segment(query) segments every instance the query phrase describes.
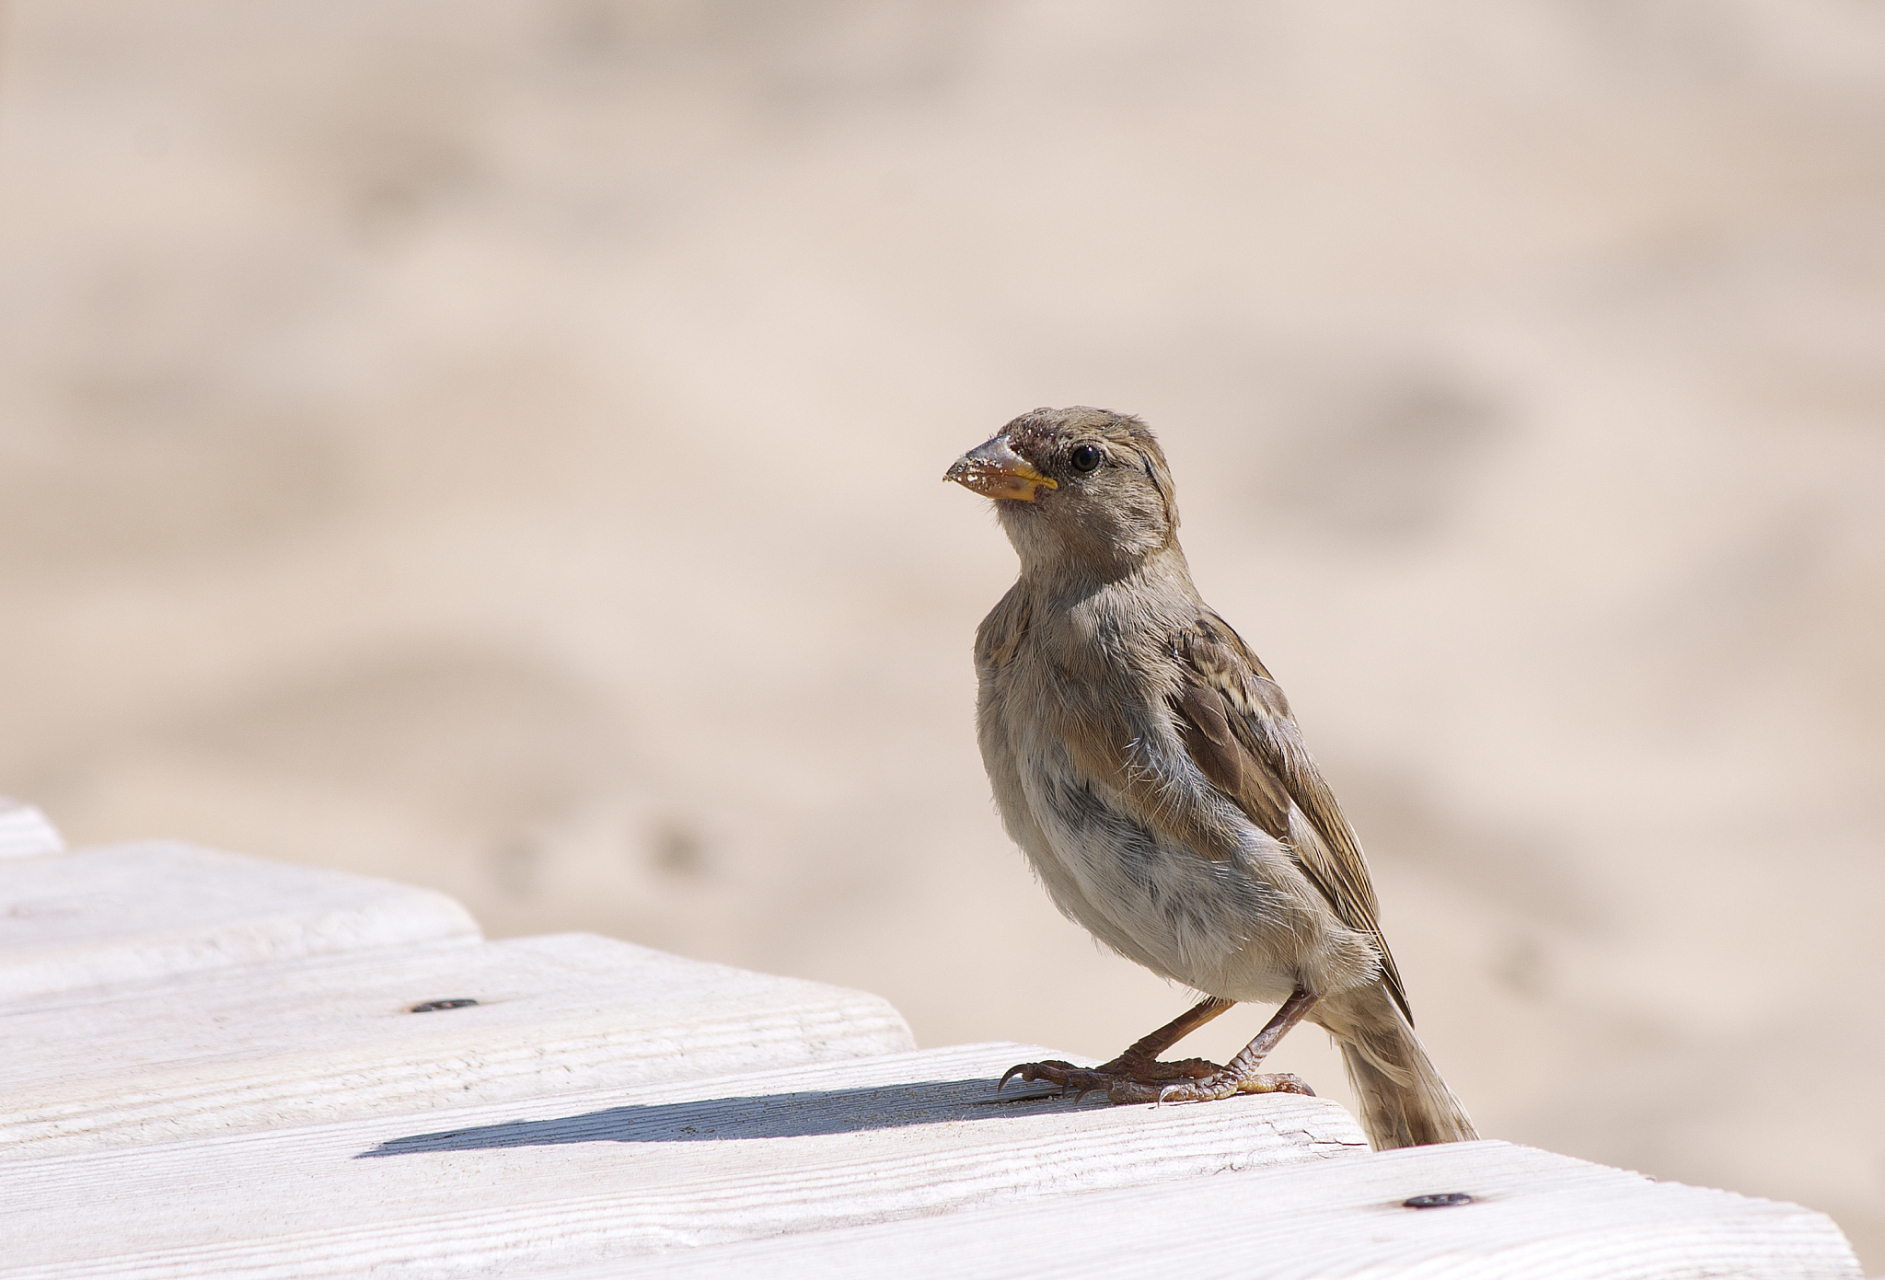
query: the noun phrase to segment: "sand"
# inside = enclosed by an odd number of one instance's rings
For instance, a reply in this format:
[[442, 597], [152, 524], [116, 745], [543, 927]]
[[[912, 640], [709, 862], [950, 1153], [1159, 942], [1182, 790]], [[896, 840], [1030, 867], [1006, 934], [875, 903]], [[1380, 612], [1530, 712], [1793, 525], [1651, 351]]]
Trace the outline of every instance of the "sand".
[[[1831, 1211], [1874, 1271], [1885, 1269], [1885, 930], [1885, 13], [1853, 0], [1592, 4], [618, 3], [142, 4], [10, 0], [0, 22], [0, 786], [45, 808], [76, 843], [163, 835], [442, 887], [500, 935], [579, 929], [888, 995], [927, 1045], [1012, 1037], [1104, 1057], [1180, 1009], [1187, 995], [1104, 953], [1053, 911], [995, 822], [973, 742], [969, 637], [1014, 570], [985, 502], [939, 480], [951, 459], [1030, 407], [1086, 402], [1144, 414], [1168, 443], [1197, 581], [1278, 675], [1364, 841], [1423, 1035], [1486, 1134]], [[1274, 1060], [1343, 1096], [1327, 1038], [1306, 1028]], [[1229, 1053], [1263, 1021], [1250, 1009], [1197, 1036], [1199, 1052]]]

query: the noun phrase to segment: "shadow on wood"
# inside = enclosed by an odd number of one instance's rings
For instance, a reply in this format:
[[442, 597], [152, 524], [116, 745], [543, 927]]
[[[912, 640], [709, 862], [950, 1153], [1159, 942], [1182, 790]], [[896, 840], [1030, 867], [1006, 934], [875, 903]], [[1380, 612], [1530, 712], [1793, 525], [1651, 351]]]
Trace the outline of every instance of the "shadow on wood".
[[[586, 1142], [698, 1142], [810, 1136], [1038, 1114], [1047, 1107], [1076, 1105], [1072, 1097], [1038, 1090], [995, 1093], [995, 1078], [983, 1077], [885, 1088], [798, 1092], [686, 1102], [627, 1105], [565, 1117], [518, 1121], [390, 1139], [356, 1158], [372, 1158], [421, 1153], [555, 1145]], [[1108, 1105], [1102, 1097], [1093, 1096], [1085, 1105]]]

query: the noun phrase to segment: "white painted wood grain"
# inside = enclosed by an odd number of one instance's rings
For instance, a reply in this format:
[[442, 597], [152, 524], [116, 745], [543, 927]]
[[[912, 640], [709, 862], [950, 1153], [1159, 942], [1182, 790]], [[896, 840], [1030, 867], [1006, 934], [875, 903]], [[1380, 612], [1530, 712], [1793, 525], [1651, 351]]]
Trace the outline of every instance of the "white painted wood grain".
[[60, 857], [0, 860], [0, 1002], [113, 982], [283, 959], [449, 939], [476, 941], [478, 926], [459, 904], [442, 894], [361, 876], [242, 857], [172, 842], [152, 842], [76, 851]]
[[38, 809], [7, 797], [0, 796], [0, 859], [35, 857], [62, 853], [65, 849], [64, 840], [48, 819]]
[[[985, 1280], [1123, 1280], [1127, 1277], [1180, 1277], [1184, 1280], [1300, 1280], [1342, 1277], [1445, 1277], [1466, 1280], [1682, 1280], [1733, 1276], [1779, 1280], [1859, 1280], [1858, 1261], [1831, 1219], [1796, 1206], [1654, 1180], [1542, 1151], [1496, 1141], [1401, 1150], [1346, 1160], [1244, 1172], [1128, 1191], [1071, 1195], [1044, 1207], [992, 1209], [666, 1255], [660, 1259], [533, 1273], [573, 1280], [629, 1275], [670, 1280], [725, 1276], [872, 1280], [972, 1276]], [[1402, 1202], [1419, 1194], [1466, 1191], [1476, 1202], [1451, 1208], [1409, 1209]]]
[[[0, 1004], [0, 1161], [200, 1136], [769, 1069], [915, 1050], [906, 1023], [886, 1001], [871, 995], [690, 960], [607, 938], [575, 934], [475, 944], [437, 944], [225, 969]], [[474, 1007], [411, 1013], [416, 1004], [447, 999], [476, 999]]]
[[1148, 1187], [1266, 1165], [1353, 1162], [1366, 1147], [1352, 1117], [1328, 1101], [1277, 1094], [1191, 1107], [1121, 1107], [1056, 1099], [989, 1102], [993, 1078], [1006, 1066], [1043, 1050], [999, 1044], [839, 1062], [819, 1067], [143, 1147], [113, 1153], [0, 1162], [0, 1277], [96, 1277], [474, 1276], [653, 1255], [667, 1249], [744, 1240], [993, 1205], [1039, 1203], [1077, 1189]]

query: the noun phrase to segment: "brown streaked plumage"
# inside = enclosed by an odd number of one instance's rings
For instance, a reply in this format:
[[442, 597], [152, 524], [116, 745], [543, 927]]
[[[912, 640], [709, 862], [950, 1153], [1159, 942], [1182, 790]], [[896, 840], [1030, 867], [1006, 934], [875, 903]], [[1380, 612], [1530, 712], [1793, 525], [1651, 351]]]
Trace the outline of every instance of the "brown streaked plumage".
[[[1363, 1103], [1363, 1120], [1377, 1148], [1473, 1138], [1474, 1130], [1415, 1037], [1404, 987], [1379, 926], [1376, 901], [1359, 844], [1308, 752], [1281, 689], [1237, 634], [1197, 595], [1178, 543], [1175, 491], [1161, 448], [1140, 420], [1095, 408], [1028, 413], [955, 463], [946, 477], [991, 497], [1020, 559], [1020, 578], [977, 630], [978, 737], [1002, 819], [1060, 908], [1119, 953], [1206, 994], [1204, 1002], [1096, 1069], [1055, 1062], [1020, 1064], [1011, 1073], [1081, 1092], [1103, 1088], [1114, 1101], [1201, 1100], [1243, 1092], [1308, 1091], [1295, 1077], [1259, 1074], [1256, 1066], [1295, 1023], [1307, 1017], [1334, 1033]], [[1280, 1004], [1277, 1015], [1230, 1064], [1156, 1061], [1177, 1040], [1242, 1000]]]

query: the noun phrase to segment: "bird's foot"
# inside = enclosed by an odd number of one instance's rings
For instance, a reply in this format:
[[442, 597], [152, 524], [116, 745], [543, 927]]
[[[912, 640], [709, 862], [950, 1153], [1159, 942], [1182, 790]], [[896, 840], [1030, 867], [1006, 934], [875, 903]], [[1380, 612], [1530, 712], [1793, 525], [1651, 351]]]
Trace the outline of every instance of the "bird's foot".
[[1258, 1073], [1242, 1074], [1225, 1067], [1210, 1075], [1162, 1084], [1127, 1081], [1108, 1091], [1109, 1098], [1116, 1103], [1156, 1103], [1217, 1100], [1243, 1093], [1291, 1093], [1314, 1097], [1314, 1091], [1298, 1076], [1288, 1073]]
[[[1081, 1068], [1060, 1059], [1018, 1064], [1004, 1073], [997, 1087], [997, 1093], [1014, 1077], [1028, 1082], [1043, 1081], [1059, 1086], [1062, 1094], [1073, 1093], [1076, 1101], [1091, 1092], [1105, 1092], [1112, 1102], [1158, 1101], [1162, 1090], [1186, 1089], [1224, 1075], [1227, 1069], [1213, 1062], [1197, 1058], [1168, 1062], [1122, 1056], [1094, 1068]], [[1309, 1091], [1291, 1076], [1301, 1092]], [[1239, 1090], [1233, 1089], [1226, 1093], [1209, 1096], [1226, 1096]], [[1185, 1101], [1193, 1096], [1186, 1092]]]

